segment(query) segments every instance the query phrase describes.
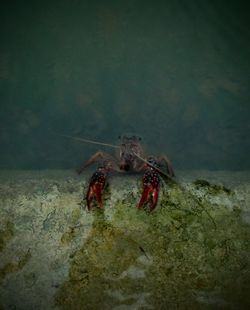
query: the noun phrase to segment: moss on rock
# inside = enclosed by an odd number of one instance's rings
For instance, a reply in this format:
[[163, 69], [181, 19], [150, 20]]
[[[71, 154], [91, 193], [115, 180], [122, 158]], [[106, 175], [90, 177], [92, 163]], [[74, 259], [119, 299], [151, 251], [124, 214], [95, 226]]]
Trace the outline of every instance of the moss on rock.
[[[149, 215], [142, 211], [135, 208], [135, 204], [131, 204], [131, 194], [118, 200], [113, 210], [113, 216], [107, 220], [103, 212], [94, 209], [92, 214], [94, 219], [92, 230], [87, 240], [82, 248], [74, 253], [68, 279], [60, 289], [56, 298], [56, 304], [63, 308], [108, 309], [112, 306], [126, 306], [135, 307], [140, 301], [142, 308], [152, 307], [157, 310], [163, 307], [183, 309], [189, 308], [196, 309], [203, 307], [246, 307], [250, 305], [246, 291], [250, 289], [249, 254], [250, 248], [248, 238], [249, 226], [242, 223], [239, 213], [223, 206], [215, 207], [209, 200], [222, 192], [231, 196], [231, 192], [220, 188], [218, 193], [217, 188], [206, 182], [197, 182], [193, 187], [184, 187], [176, 185], [162, 189], [161, 201], [156, 211]], [[196, 195], [196, 191], [201, 185], [212, 190], [202, 196]], [[234, 284], [237, 276], [237, 285]]]
[[9, 221], [7, 221], [5, 225], [5, 229], [1, 230], [0, 231], [0, 252], [3, 251], [3, 250], [8, 242], [14, 235], [14, 224]]
[[231, 194], [232, 192], [230, 189], [222, 185], [215, 184], [211, 184], [206, 180], [198, 179], [193, 182], [196, 188], [204, 188], [210, 191], [210, 193], [215, 194], [222, 192], [224, 192], [228, 194]]
[[2, 282], [9, 273], [12, 273], [20, 271], [26, 264], [29, 260], [31, 258], [31, 254], [30, 251], [26, 251], [28, 252], [26, 253], [16, 261], [14, 261], [10, 262], [3, 266], [0, 270], [0, 285]]

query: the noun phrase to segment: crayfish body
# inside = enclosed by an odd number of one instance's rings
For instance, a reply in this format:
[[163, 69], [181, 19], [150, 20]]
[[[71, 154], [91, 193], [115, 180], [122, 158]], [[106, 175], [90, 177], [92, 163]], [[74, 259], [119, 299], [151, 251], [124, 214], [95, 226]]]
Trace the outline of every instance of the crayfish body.
[[[160, 174], [164, 175], [168, 177], [174, 177], [174, 171], [171, 162], [165, 155], [158, 157], [148, 157], [146, 160], [143, 154], [143, 149], [140, 142], [141, 138], [134, 136], [126, 136], [120, 137], [121, 141], [120, 146], [105, 144], [114, 148], [118, 149], [118, 156], [116, 157], [104, 152], [99, 151], [92, 155], [78, 170], [79, 174], [89, 166], [96, 162], [102, 161], [102, 163], [93, 174], [90, 180], [89, 186], [86, 198], [88, 210], [92, 209], [92, 200], [96, 200], [100, 208], [103, 208], [102, 194], [110, 171], [125, 172], [129, 171], [136, 172], [140, 172], [144, 171], [143, 182], [143, 189], [140, 201], [137, 207], [141, 210], [151, 199], [150, 211], [152, 211], [156, 208], [159, 196], [160, 182]], [[166, 172], [161, 171], [161, 166], [165, 166]], [[97, 144], [99, 143], [95, 142], [93, 143]]]

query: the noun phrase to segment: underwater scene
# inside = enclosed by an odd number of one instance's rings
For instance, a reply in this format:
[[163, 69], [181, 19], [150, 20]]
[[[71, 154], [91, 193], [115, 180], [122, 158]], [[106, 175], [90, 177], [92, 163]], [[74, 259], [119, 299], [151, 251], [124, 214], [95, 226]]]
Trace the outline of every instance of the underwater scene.
[[194, 309], [250, 309], [250, 93], [250, 48], [249, 5], [241, 1], [170, 0], [166, 1], [129, 0], [125, 1], [103, 0], [83, 1], [79, 0], [31, 1], [21, 2], [15, 0], [2, 5], [0, 12], [0, 294], [0, 310], [75, 309], [91, 310]]

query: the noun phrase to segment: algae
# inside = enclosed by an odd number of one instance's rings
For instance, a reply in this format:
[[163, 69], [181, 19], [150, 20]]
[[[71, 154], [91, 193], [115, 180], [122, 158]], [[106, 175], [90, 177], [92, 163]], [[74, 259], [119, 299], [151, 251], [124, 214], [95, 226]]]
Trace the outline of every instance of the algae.
[[[250, 307], [248, 292], [250, 288], [249, 226], [241, 222], [239, 214], [224, 207], [215, 208], [206, 195], [198, 199], [192, 191], [178, 186], [163, 189], [160, 207], [149, 216], [144, 212], [135, 208], [135, 204], [131, 206], [131, 193], [119, 200], [114, 207], [114, 213], [112, 219], [107, 219], [103, 213], [96, 209], [92, 214], [94, 220], [91, 232], [83, 247], [72, 255], [72, 261], [68, 279], [59, 290], [55, 300], [56, 305], [64, 309], [109, 309], [113, 307], [147, 308], [158, 309], [166, 308], [175, 309], [238, 308]], [[208, 195], [215, 195], [212, 191]], [[211, 216], [217, 224], [212, 221]]]
[[224, 192], [228, 194], [231, 194], [232, 192], [231, 190], [223, 185], [214, 184], [210, 184], [207, 180], [198, 179], [193, 182], [196, 188], [205, 188], [211, 192], [209, 193], [216, 194], [222, 192]]
[[81, 227], [82, 226], [80, 223], [80, 219], [82, 215], [82, 211], [80, 207], [78, 206], [73, 209], [69, 218], [69, 223], [70, 221], [71, 225], [63, 234], [61, 238], [61, 241], [62, 245], [66, 245], [68, 244], [76, 237], [77, 233], [77, 229]]
[[74, 227], [70, 227], [69, 230], [64, 233], [63, 234], [61, 238], [61, 243], [64, 245], [68, 244], [73, 240], [76, 235], [75, 229]]
[[3, 267], [0, 270], [0, 284], [2, 283], [6, 276], [10, 273], [12, 273], [20, 271], [27, 263], [31, 257], [31, 254], [29, 249], [24, 255], [18, 258], [18, 261], [13, 261], [8, 263]]
[[1, 230], [0, 231], [0, 252], [3, 251], [3, 250], [9, 241], [14, 235], [14, 224], [9, 221], [7, 221], [5, 225], [5, 229]]
[[[214, 190], [214, 183], [205, 183], [203, 187], [189, 182], [178, 184], [162, 183], [158, 205], [154, 212], [150, 213], [136, 209], [141, 191], [141, 182], [133, 176], [114, 176], [110, 181], [110, 187], [104, 191], [104, 210], [100, 210], [97, 205], [89, 212], [85, 210], [86, 202], [80, 203], [88, 187], [79, 177], [54, 181], [56, 173], [51, 180], [46, 179], [38, 180], [14, 182], [9, 193], [14, 196], [1, 198], [0, 214], [3, 220], [13, 217], [13, 238], [4, 241], [5, 247], [1, 253], [1, 281], [0, 290], [2, 306], [30, 309], [40, 308], [47, 309], [59, 308], [68, 309], [246, 309], [250, 307], [248, 297], [250, 278], [250, 264], [249, 223], [243, 219], [249, 203], [249, 187], [245, 184], [238, 190]], [[22, 264], [23, 250], [30, 248], [32, 252], [27, 268]], [[7, 192], [8, 186], [2, 185], [3, 194]], [[9, 226], [5, 224], [3, 231]]]
[[80, 207], [76, 207], [73, 211], [72, 209], [71, 218], [72, 224], [75, 225], [79, 222], [79, 218], [80, 219], [82, 214], [81, 209]]
[[107, 294], [107, 290], [115, 287], [109, 283], [115, 282], [117, 287], [116, 279], [119, 275], [130, 266], [131, 262], [135, 261], [140, 252], [138, 245], [129, 234], [120, 229], [113, 226], [110, 222], [105, 219], [104, 213], [97, 209], [93, 211], [94, 220], [91, 232], [88, 238], [85, 242], [84, 247], [77, 251], [71, 256], [73, 260], [69, 274], [69, 278], [61, 288], [56, 298], [56, 304], [66, 308], [83, 309], [94, 309], [97, 307], [104, 309], [114, 304], [114, 300]]

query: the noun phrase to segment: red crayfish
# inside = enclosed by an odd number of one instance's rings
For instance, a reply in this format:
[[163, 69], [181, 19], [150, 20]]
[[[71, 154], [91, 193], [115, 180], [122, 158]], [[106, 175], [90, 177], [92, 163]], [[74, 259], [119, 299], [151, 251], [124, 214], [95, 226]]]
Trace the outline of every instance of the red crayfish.
[[143, 149], [141, 143], [141, 138], [135, 135], [125, 135], [119, 137], [120, 141], [120, 145], [113, 145], [65, 135], [62, 135], [79, 141], [112, 147], [116, 149], [115, 156], [102, 151], [99, 151], [94, 154], [77, 170], [80, 175], [86, 168], [96, 162], [100, 162], [98, 167], [91, 177], [86, 197], [88, 209], [92, 209], [92, 200], [96, 200], [100, 208], [103, 208], [102, 194], [104, 189], [109, 172], [113, 171], [122, 172], [140, 172], [144, 171], [143, 182], [143, 188], [142, 195], [137, 207], [140, 209], [151, 200], [150, 211], [154, 210], [157, 204], [158, 200], [160, 185], [160, 176], [164, 176], [168, 178], [174, 177], [174, 172], [173, 167], [169, 159], [165, 155], [157, 157], [152, 156], [145, 158]]

